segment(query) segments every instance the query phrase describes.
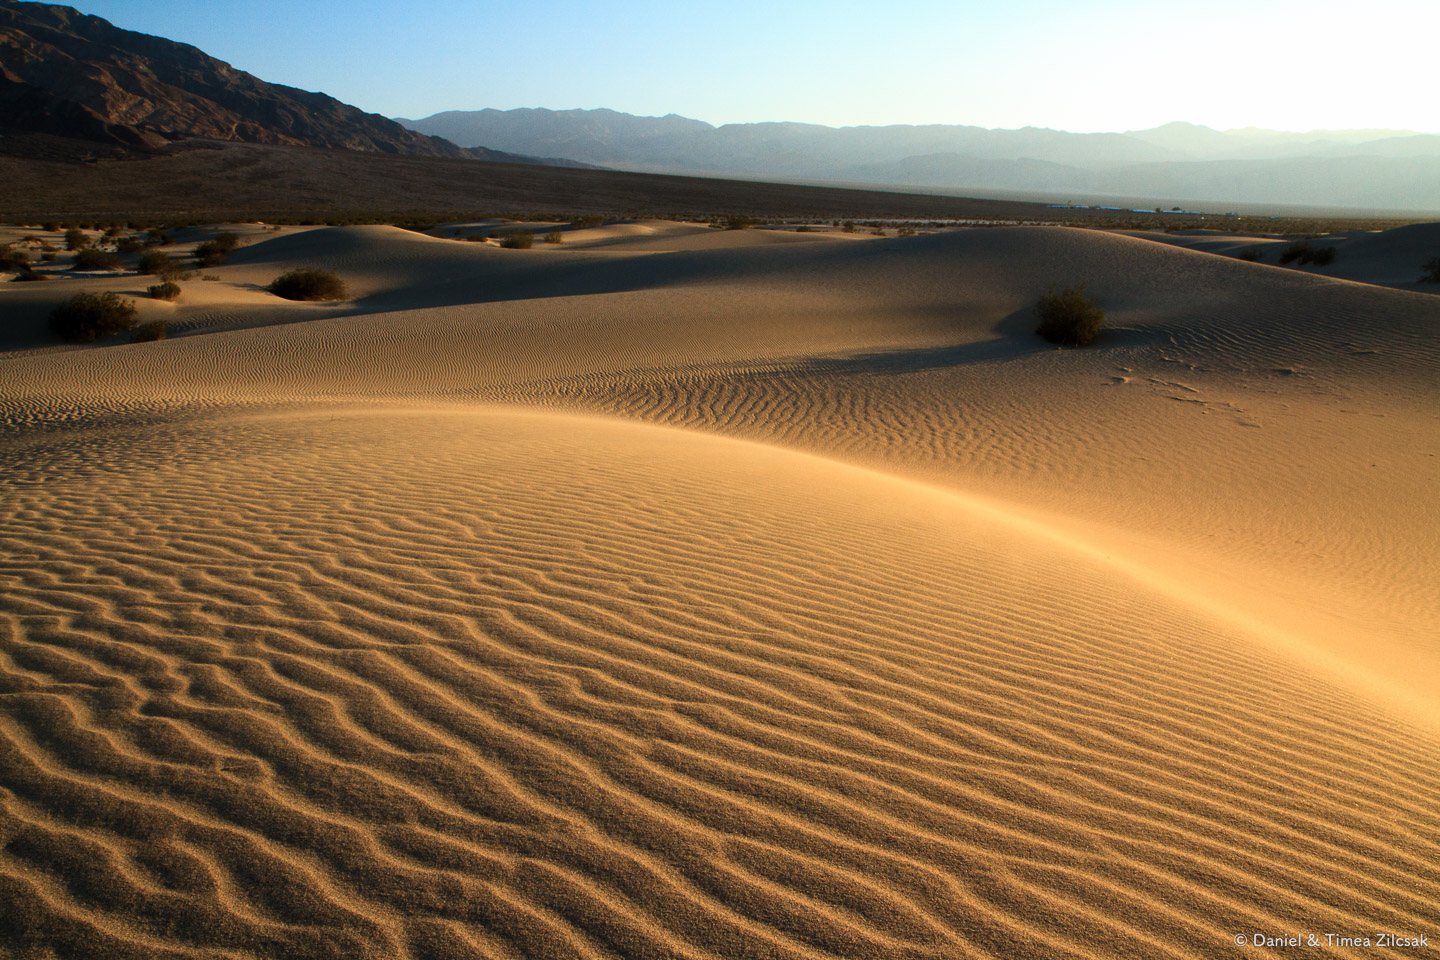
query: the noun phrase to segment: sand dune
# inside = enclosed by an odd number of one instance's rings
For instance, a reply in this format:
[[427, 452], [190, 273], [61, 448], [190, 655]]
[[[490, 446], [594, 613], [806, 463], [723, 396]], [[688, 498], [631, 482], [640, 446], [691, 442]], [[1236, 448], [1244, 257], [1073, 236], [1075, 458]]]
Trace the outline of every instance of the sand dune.
[[[1207, 957], [1240, 955], [1236, 934], [1440, 932], [1440, 721], [1440, 576], [1435, 565], [1440, 402], [1434, 297], [1235, 261], [1134, 238], [1055, 228], [977, 230], [889, 240], [645, 223], [576, 231], [561, 245], [519, 252], [374, 226], [259, 236], [168, 309], [183, 337], [134, 346], [16, 350], [0, 358], [0, 739], [0, 900], [11, 905], [0, 950], [125, 957]], [[1114, 329], [1091, 351], [1054, 351], [1030, 336], [1030, 305], [1050, 285], [1085, 281], [1107, 309]], [[356, 298], [333, 306], [279, 302], [259, 288], [282, 269], [305, 263], [340, 271]], [[4, 289], [11, 348], [43, 342], [22, 328], [71, 291], [136, 283], [123, 277]]]
[[[1421, 281], [1423, 265], [1440, 254], [1440, 223], [1420, 223], [1380, 231], [1358, 230], [1319, 236], [1308, 241], [1315, 247], [1333, 247], [1335, 259], [1327, 265], [1300, 265], [1292, 261], [1292, 266], [1313, 274], [1419, 292], [1440, 292], [1438, 285]], [[1155, 232], [1133, 232], [1134, 236], [1202, 251], [1233, 256], [1248, 250], [1258, 251], [1262, 262], [1276, 264], [1280, 253], [1295, 240], [1265, 237], [1237, 236], [1205, 232], [1170, 234]]]

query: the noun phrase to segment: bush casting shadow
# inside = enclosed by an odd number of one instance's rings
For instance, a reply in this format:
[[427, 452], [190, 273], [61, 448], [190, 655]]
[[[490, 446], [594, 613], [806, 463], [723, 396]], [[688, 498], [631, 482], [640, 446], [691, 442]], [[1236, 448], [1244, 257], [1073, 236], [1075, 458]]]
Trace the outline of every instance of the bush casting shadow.
[[100, 294], [81, 293], [51, 312], [49, 320], [52, 331], [68, 342], [89, 342], [130, 330], [133, 326], [137, 311], [133, 302], [123, 299], [113, 291]]
[[305, 268], [288, 272], [272, 281], [267, 288], [270, 292], [284, 299], [299, 301], [327, 301], [344, 300], [348, 296], [345, 284], [337, 275], [329, 271], [313, 268]]
[[78, 271], [114, 270], [121, 268], [120, 260], [116, 255], [93, 248], [85, 248], [77, 251], [74, 258], [72, 269]]
[[144, 324], [135, 329], [130, 338], [130, 343], [152, 342], [168, 338], [168, 328], [166, 322], [162, 320]]
[[500, 247], [508, 249], [530, 249], [533, 243], [533, 236], [530, 232], [521, 230], [510, 233], [503, 238], [500, 242]]
[[1085, 293], [1085, 288], [1082, 284], [1064, 290], [1058, 294], [1052, 290], [1040, 298], [1036, 306], [1036, 312], [1040, 322], [1035, 332], [1047, 341], [1063, 346], [1079, 347], [1091, 344], [1104, 325], [1105, 313]]

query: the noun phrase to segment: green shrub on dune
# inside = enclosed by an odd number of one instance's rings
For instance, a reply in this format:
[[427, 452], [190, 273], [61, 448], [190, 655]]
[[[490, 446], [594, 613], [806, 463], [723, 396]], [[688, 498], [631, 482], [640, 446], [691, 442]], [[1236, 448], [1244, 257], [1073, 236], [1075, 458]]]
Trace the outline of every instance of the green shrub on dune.
[[1049, 342], [1064, 346], [1078, 347], [1090, 344], [1101, 330], [1105, 317], [1104, 312], [1086, 295], [1084, 284], [1062, 290], [1058, 295], [1052, 290], [1039, 299], [1036, 309], [1040, 322], [1035, 332]]
[[272, 293], [284, 299], [299, 301], [332, 301], [346, 299], [348, 295], [345, 284], [334, 272], [313, 268], [304, 268], [291, 271], [275, 279], [267, 288]]
[[71, 342], [89, 342], [129, 330], [133, 327], [137, 310], [133, 302], [124, 299], [114, 292], [100, 294], [82, 293], [53, 310], [49, 319], [52, 331], [65, 340]]

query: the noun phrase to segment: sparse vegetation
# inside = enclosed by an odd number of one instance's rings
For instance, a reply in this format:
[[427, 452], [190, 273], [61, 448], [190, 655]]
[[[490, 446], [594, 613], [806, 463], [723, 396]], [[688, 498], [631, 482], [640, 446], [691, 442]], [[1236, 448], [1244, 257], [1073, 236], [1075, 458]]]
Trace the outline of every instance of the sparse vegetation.
[[151, 275], [164, 276], [177, 270], [177, 266], [172, 258], [160, 251], [150, 251], [141, 256], [138, 265], [138, 272], [142, 275]]
[[119, 239], [116, 244], [116, 250], [120, 253], [130, 254], [139, 252], [145, 248], [146, 244], [141, 238], [133, 236], [127, 236]]
[[1299, 265], [1306, 265], [1313, 264], [1321, 266], [1327, 265], [1333, 261], [1335, 256], [1336, 249], [1332, 246], [1316, 248], [1312, 246], [1308, 240], [1302, 240], [1288, 245], [1281, 253], [1279, 257], [1279, 263], [1283, 265], [1298, 261]]
[[1440, 283], [1440, 256], [1436, 256], [1428, 260], [1422, 267], [1423, 272], [1419, 282], [1434, 283]]
[[1035, 332], [1049, 342], [1065, 346], [1077, 347], [1091, 344], [1104, 325], [1104, 312], [1086, 295], [1085, 286], [1081, 285], [1064, 289], [1058, 295], [1052, 289], [1037, 302], [1036, 311], [1040, 322]]
[[101, 294], [81, 293], [51, 312], [49, 320], [52, 331], [68, 342], [89, 342], [121, 333], [132, 329], [137, 311], [133, 302], [124, 299], [114, 292], [106, 292]]
[[76, 251], [72, 269], [78, 271], [116, 270], [121, 268], [121, 262], [115, 254], [105, 252], [95, 248], [85, 248]]
[[545, 243], [552, 244], [559, 244], [563, 242], [564, 237], [562, 232], [558, 230], [553, 230], [545, 234], [543, 239]]
[[842, 231], [846, 233], [854, 233], [856, 229], [855, 222], [846, 220], [842, 225]]
[[1250, 262], [1259, 262], [1261, 254], [1259, 247], [1250, 247], [1239, 251], [1236, 256], [1239, 260]]
[[135, 329], [130, 338], [130, 343], [152, 342], [168, 338], [168, 326], [165, 320], [160, 320], [144, 324]]
[[181, 288], [178, 284], [170, 281], [166, 281], [160, 284], [148, 287], [147, 291], [151, 298], [159, 300], [172, 301], [176, 300], [180, 296]]
[[46, 275], [39, 272], [27, 266], [22, 269], [12, 278], [12, 282], [25, 282], [42, 281], [47, 279]]
[[12, 270], [19, 271], [28, 268], [30, 257], [27, 251], [21, 250], [13, 247], [9, 244], [2, 244], [0, 248], [0, 270]]
[[722, 223], [724, 230], [739, 230], [748, 229], [754, 226], [756, 222], [753, 218], [743, 215], [730, 215]]
[[529, 231], [518, 230], [505, 235], [500, 242], [500, 247], [508, 249], [530, 249], [533, 243], [533, 236]]
[[238, 246], [239, 236], [231, 232], [220, 232], [213, 239], [199, 244], [195, 249], [194, 255], [198, 265], [203, 266], [215, 266], [224, 264], [230, 253]]
[[812, 232], [813, 229], [810, 225], [802, 224], [795, 227], [795, 232], [799, 233], [803, 233]]
[[275, 279], [267, 288], [272, 293], [284, 299], [299, 301], [330, 301], [346, 299], [348, 295], [344, 282], [333, 272], [315, 268], [304, 268], [291, 271]]
[[90, 240], [87, 234], [82, 230], [77, 227], [71, 227], [65, 231], [64, 238], [66, 249], [72, 251], [82, 249], [90, 246]]

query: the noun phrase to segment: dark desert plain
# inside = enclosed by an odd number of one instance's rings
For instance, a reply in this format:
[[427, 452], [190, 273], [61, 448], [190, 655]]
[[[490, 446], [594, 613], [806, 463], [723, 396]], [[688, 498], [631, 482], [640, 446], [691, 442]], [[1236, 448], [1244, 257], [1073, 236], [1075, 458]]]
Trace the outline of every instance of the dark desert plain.
[[[1440, 283], [1421, 279], [1440, 242], [1436, 222], [1123, 210], [689, 177], [208, 137], [140, 146], [33, 129], [0, 135], [0, 237], [19, 282], [0, 283], [0, 957], [30, 960], [292, 960], [1018, 958], [1428, 957], [1440, 941]], [[1090, 346], [1061, 349], [1035, 335], [1037, 301], [1081, 283], [1106, 320]], [[66, 343], [51, 316], [79, 294], [113, 295], [135, 307], [123, 330]], [[339, 300], [287, 301], [268, 288], [292, 270], [328, 271], [346, 286]]]

